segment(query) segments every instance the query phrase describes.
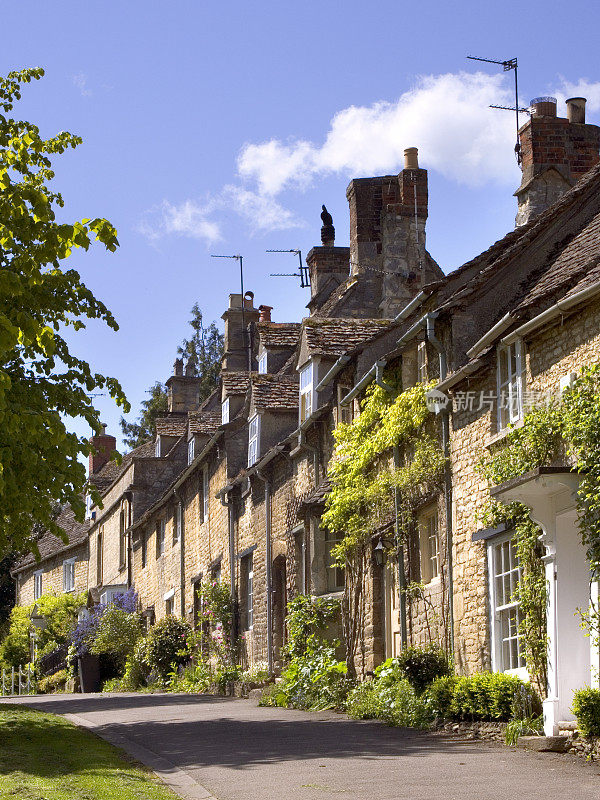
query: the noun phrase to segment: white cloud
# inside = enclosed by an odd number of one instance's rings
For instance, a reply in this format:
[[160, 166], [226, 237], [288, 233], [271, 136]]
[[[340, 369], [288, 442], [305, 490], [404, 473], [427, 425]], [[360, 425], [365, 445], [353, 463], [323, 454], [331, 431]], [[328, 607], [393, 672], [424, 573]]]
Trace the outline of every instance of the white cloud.
[[86, 73], [81, 72], [73, 76], [72, 80], [74, 85], [79, 89], [80, 93], [83, 97], [89, 97], [93, 94], [92, 90], [88, 88], [87, 83], [88, 79]]
[[[251, 234], [304, 226], [291, 210], [281, 205], [277, 196], [290, 190], [304, 191], [320, 179], [333, 175], [364, 176], [398, 172], [402, 168], [404, 148], [418, 146], [420, 164], [452, 181], [470, 186], [479, 186], [490, 182], [510, 186], [518, 182], [518, 170], [513, 153], [516, 136], [514, 114], [490, 108], [491, 104], [511, 106], [514, 102], [512, 82], [504, 73], [462, 72], [418, 77], [414, 86], [393, 102], [381, 101], [368, 106], [351, 106], [334, 114], [320, 144], [300, 138], [283, 141], [276, 139], [244, 145], [237, 159], [238, 183], [226, 185], [203, 204], [188, 200], [178, 205], [163, 203], [157, 225], [143, 230], [152, 240], [171, 232], [205, 239], [208, 244], [218, 240], [221, 230], [213, 215], [232, 210], [248, 223]], [[600, 83], [583, 79], [573, 83], [561, 77], [554, 93], [561, 102], [569, 96], [581, 95], [588, 97], [588, 110], [600, 111]]]
[[210, 200], [204, 204], [200, 204], [187, 200], [179, 204], [172, 204], [165, 200], [161, 205], [147, 211], [138, 227], [138, 231], [144, 235], [149, 241], [154, 242], [169, 234], [181, 235], [204, 240], [208, 245], [221, 240], [220, 228], [217, 222], [209, 218], [215, 207]]
[[418, 146], [422, 165], [461, 183], [477, 185], [489, 180], [510, 183], [515, 181], [509, 170], [513, 164], [512, 147], [515, 138], [514, 121], [510, 114], [490, 109], [489, 104], [511, 105], [511, 88], [502, 75], [460, 73], [420, 77], [412, 89], [404, 93], [394, 102], [378, 102], [370, 106], [352, 106], [337, 113], [330, 122], [329, 129], [322, 144], [297, 139], [286, 143], [277, 140], [245, 145], [238, 159], [239, 174], [243, 179], [255, 181], [263, 194], [276, 194], [287, 188], [304, 188], [320, 177], [332, 174], [367, 175], [398, 171], [402, 167], [404, 147]]

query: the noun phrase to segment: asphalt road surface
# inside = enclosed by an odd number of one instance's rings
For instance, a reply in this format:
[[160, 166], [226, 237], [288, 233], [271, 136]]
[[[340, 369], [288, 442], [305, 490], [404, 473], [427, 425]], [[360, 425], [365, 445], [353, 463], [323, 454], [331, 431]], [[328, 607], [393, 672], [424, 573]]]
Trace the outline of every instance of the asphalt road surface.
[[65, 716], [121, 747], [150, 767], [185, 800], [388, 800], [546, 800], [552, 797], [600, 800], [600, 765], [584, 763], [573, 756], [515, 750], [501, 745], [464, 740], [411, 730], [389, 728], [377, 722], [359, 722], [331, 712], [315, 713], [256, 707], [255, 702], [210, 696], [109, 694], [101, 695], [61, 695], [13, 698], [9, 700]]

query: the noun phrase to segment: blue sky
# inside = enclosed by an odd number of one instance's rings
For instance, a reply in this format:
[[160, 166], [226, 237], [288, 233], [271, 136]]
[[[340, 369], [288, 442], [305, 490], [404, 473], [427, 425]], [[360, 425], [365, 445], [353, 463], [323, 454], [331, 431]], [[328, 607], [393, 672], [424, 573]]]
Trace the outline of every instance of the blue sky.
[[[259, 302], [274, 306], [273, 320], [300, 320], [309, 294], [291, 278], [270, 278], [268, 273], [294, 271], [294, 257], [264, 254], [266, 249], [301, 247], [303, 254], [319, 242], [321, 202], [333, 213], [338, 244], [348, 244], [348, 215], [345, 191], [350, 177], [398, 172], [404, 147], [419, 146], [421, 166], [429, 169], [430, 208], [427, 247], [446, 272], [480, 252], [513, 227], [519, 172], [514, 160], [514, 118], [510, 113], [488, 109], [489, 102], [512, 103], [512, 73], [464, 59], [467, 54], [519, 59], [522, 105], [536, 95], [555, 94], [562, 100], [573, 93], [588, 96], [588, 122], [600, 122], [600, 75], [597, 65], [597, 18], [588, 2], [551, 2], [458, 3], [340, 2], [179, 2], [58, 2], [5, 5], [1, 71], [43, 65], [47, 77], [26, 89], [16, 114], [37, 123], [47, 136], [65, 129], [83, 136], [84, 145], [56, 160], [57, 186], [63, 193], [69, 218], [105, 216], [117, 226], [121, 247], [117, 253], [74, 254], [71, 263], [118, 318], [118, 334], [94, 324], [72, 338], [73, 349], [97, 369], [120, 379], [136, 412], [148, 386], [169, 376], [177, 345], [188, 332], [189, 308], [198, 300], [208, 322], [221, 317], [229, 294], [239, 287], [235, 262], [209, 258], [211, 253], [243, 253], [246, 283]], [[97, 399], [109, 430], [118, 435], [119, 412], [107, 397]]]

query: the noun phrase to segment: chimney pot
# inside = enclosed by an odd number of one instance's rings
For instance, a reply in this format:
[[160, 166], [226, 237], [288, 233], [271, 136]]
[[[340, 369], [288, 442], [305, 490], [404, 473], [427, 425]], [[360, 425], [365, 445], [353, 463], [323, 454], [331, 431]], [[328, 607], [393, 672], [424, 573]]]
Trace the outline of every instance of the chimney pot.
[[251, 291], [246, 291], [244, 294], [244, 309], [254, 309], [253, 303], [254, 297], [254, 293]]
[[271, 322], [271, 312], [273, 307], [265, 305], [260, 305], [258, 309], [260, 313], [259, 322]]
[[555, 97], [547, 96], [543, 96], [532, 99], [529, 106], [532, 108], [532, 116], [542, 116], [557, 117], [557, 101]]
[[102, 426], [103, 433], [99, 434], [95, 434], [90, 438], [90, 442], [94, 450], [89, 456], [89, 475], [95, 474], [109, 461], [112, 454], [116, 449], [116, 437], [106, 434], [106, 426], [104, 423]]
[[566, 100], [567, 110], [567, 118], [570, 123], [585, 123], [586, 98], [580, 97], [574, 97]]
[[414, 147], [404, 149], [404, 169], [419, 169], [418, 158], [418, 148]]
[[182, 376], [183, 374], [183, 359], [177, 358], [174, 363], [174, 368], [173, 374], [176, 376]]

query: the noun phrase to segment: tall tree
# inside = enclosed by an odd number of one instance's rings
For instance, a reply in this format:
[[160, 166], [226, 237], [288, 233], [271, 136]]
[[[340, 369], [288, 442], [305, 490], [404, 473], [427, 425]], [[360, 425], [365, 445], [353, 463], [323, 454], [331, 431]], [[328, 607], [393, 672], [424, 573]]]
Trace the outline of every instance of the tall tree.
[[129, 422], [122, 416], [120, 422], [124, 442], [127, 447], [133, 449], [155, 437], [155, 425], [157, 417], [163, 416], [167, 411], [167, 391], [164, 384], [157, 382], [148, 390], [150, 396], [141, 402], [141, 410], [137, 422]]
[[184, 360], [191, 361], [195, 369], [195, 373], [200, 379], [200, 402], [207, 398], [216, 386], [220, 371], [223, 352], [224, 340], [214, 321], [207, 328], [203, 328], [203, 316], [197, 301], [191, 309], [192, 318], [189, 323], [193, 331], [192, 338], [184, 339], [177, 352]]
[[85, 514], [84, 493], [96, 491], [87, 485], [85, 468], [78, 458], [91, 452], [88, 439], [69, 430], [66, 420], [81, 417], [96, 433], [102, 430], [98, 411], [94, 408], [90, 394], [103, 388], [127, 411], [128, 405], [118, 381], [93, 372], [89, 364], [71, 354], [63, 333], [68, 326], [77, 331], [85, 326], [85, 319], [100, 319], [115, 330], [119, 329], [113, 316], [82, 282], [77, 271], [61, 266], [76, 247], [87, 250], [94, 239], [113, 252], [118, 245], [115, 228], [105, 219], [83, 219], [72, 224], [56, 221], [56, 210], [64, 207], [61, 195], [49, 186], [54, 177], [51, 157], [81, 144], [81, 139], [65, 131], [44, 141], [36, 125], [9, 117], [21, 93], [21, 85], [43, 77], [43, 69], [28, 69], [0, 78], [0, 555], [15, 550], [36, 549], [34, 523], [67, 540], [52, 515], [56, 502], [69, 503], [79, 520]]
[[[196, 302], [191, 310], [192, 317], [189, 323], [192, 329], [191, 339], [184, 339], [176, 351], [183, 359], [192, 363], [200, 384], [199, 396], [200, 402], [207, 398], [216, 386], [220, 371], [223, 348], [223, 336], [213, 321], [208, 328], [203, 328], [203, 316], [198, 304]], [[167, 411], [167, 391], [164, 384], [157, 382], [148, 391], [150, 396], [141, 402], [141, 409], [136, 422], [129, 422], [122, 416], [120, 422], [124, 443], [130, 448], [134, 448], [154, 438], [156, 431], [156, 419]]]

